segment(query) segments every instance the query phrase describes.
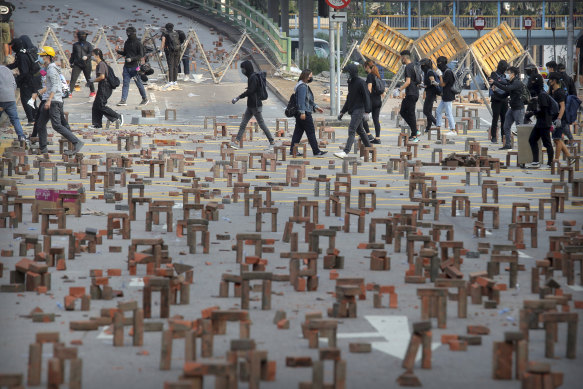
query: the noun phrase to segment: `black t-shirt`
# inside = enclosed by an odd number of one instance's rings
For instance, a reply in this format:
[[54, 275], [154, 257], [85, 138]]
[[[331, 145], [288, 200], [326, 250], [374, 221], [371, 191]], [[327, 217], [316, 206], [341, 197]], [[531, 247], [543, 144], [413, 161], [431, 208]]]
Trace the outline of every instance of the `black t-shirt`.
[[579, 56], [580, 60], [583, 61], [583, 34], [577, 39], [576, 46], [576, 47], [580, 49]]
[[0, 22], [4, 23], [9, 22], [13, 11], [15, 10], [15, 6], [11, 3], [6, 1], [0, 1]]
[[538, 96], [538, 111], [536, 112], [536, 116], [537, 120], [536, 121], [535, 128], [540, 129], [550, 129], [552, 124], [551, 109], [551, 104], [549, 95], [545, 92], [541, 92]]
[[413, 63], [410, 63], [406, 65], [405, 70], [405, 79], [410, 77], [411, 81], [409, 85], [406, 89], [406, 95], [409, 96], [419, 97], [419, 89], [418, 89], [415, 68]]
[[368, 85], [372, 83], [372, 91], [370, 94], [372, 107], [377, 107], [382, 105], [382, 101], [381, 96], [380, 94], [375, 93], [375, 81], [376, 77], [373, 73], [369, 73], [366, 79], [367, 89], [368, 91]]
[[552, 91], [551, 95], [555, 101], [559, 104], [559, 111], [560, 109], [560, 105], [562, 101], [566, 106], [566, 104], [567, 94], [563, 88], [560, 87], [553, 91]]
[[442, 80], [444, 84], [442, 94], [442, 101], [446, 102], [455, 101], [455, 95], [452, 91], [452, 88], [455, 82], [455, 78], [452, 69], [447, 69], [442, 76]]
[[436, 95], [437, 93], [437, 87], [433, 85], [432, 84], [430, 79], [431, 75], [433, 77], [435, 81], [439, 82], [440, 78], [437, 76], [433, 70], [429, 70], [425, 73], [424, 78], [424, 85], [426, 86], [425, 91], [427, 95]]

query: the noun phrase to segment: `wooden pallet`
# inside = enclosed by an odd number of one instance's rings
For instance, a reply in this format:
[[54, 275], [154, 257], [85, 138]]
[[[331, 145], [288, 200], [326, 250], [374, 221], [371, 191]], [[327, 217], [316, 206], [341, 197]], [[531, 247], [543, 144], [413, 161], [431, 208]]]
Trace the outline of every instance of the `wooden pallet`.
[[445, 56], [449, 62], [456, 57], [467, 50], [468, 46], [456, 27], [449, 17], [445, 19], [420, 38], [416, 40], [414, 44], [421, 58], [430, 58], [435, 64], [438, 57]]
[[524, 53], [524, 49], [506, 22], [504, 22], [480, 38], [470, 45], [470, 47], [485, 74], [490, 75], [497, 67], [499, 60], [505, 60], [510, 64]]
[[364, 38], [359, 46], [362, 55], [367, 58], [374, 60], [378, 64], [384, 67], [395, 74], [401, 66], [400, 57], [400, 52], [404, 50], [410, 50], [413, 45], [413, 41], [397, 31], [391, 28], [387, 25], [377, 20], [374, 20]]

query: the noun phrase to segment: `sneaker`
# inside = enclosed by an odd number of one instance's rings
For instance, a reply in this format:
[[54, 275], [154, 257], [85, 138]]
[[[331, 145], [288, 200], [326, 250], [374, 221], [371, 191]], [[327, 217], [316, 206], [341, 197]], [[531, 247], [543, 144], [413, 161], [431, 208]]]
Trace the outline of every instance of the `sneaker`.
[[368, 134], [368, 137], [369, 141], [373, 141], [375, 139], [374, 136], [373, 136], [370, 134]]
[[48, 154], [48, 149], [46, 148], [42, 148], [44, 149], [40, 149], [39, 152], [41, 154]]
[[568, 162], [569, 167], [570, 166], [575, 164], [576, 162], [576, 158], [570, 158]]
[[74, 150], [69, 150], [65, 151], [65, 154], [69, 156], [75, 155], [76, 154], [81, 150], [85, 143], [79, 140], [78, 142], [73, 145], [75, 146]]
[[454, 131], [450, 130], [450, 131], [446, 133], [446, 136], [455, 136], [458, 134]]
[[409, 140], [411, 141], [409, 142], [416, 143], [420, 142], [420, 139], [417, 137], [414, 138]]
[[512, 129], [511, 132], [514, 136], [517, 136], [517, 130], [516, 129]]
[[[302, 153], [298, 151], [296, 154], [296, 157], [303, 157], [303, 153]], [[288, 154], [293, 157], [293, 153]]]
[[117, 121], [119, 123], [119, 127], [122, 127], [124, 124], [124, 118], [123, 114], [120, 114], [120, 116]]
[[119, 100], [121, 101], [117, 103], [117, 106], [127, 106], [126, 100]]
[[274, 144], [269, 144], [264, 150], [264, 151], [273, 152], [274, 150]]
[[90, 130], [101, 130], [102, 128], [103, 127], [99, 127], [92, 125], [91, 125], [87, 127]]
[[30, 127], [34, 126], [34, 122], [29, 122], [24, 126]]
[[539, 167], [542, 169], [546, 170], [550, 170], [551, 168], [551, 166], [547, 164], [543, 164]]
[[410, 136], [409, 135], [408, 140], [411, 141], [417, 137], [413, 136]]
[[376, 139], [376, 138], [372, 140], [371, 143], [374, 144], [381, 144], [381, 140], [380, 139]]
[[96, 96], [96, 92], [91, 92], [89, 95], [89, 97], [95, 97]]
[[325, 155], [326, 153], [327, 155], [327, 151], [323, 151], [321, 150], [315, 154], [314, 155], [314, 156], [319, 157], [321, 157]]
[[29, 140], [24, 134], [23, 136], [19, 136], [18, 139], [18, 141], [23, 141], [28, 142]]
[[240, 147], [239, 146], [237, 142], [233, 141], [230, 144], [230, 148], [232, 148], [236, 150]]
[[504, 146], [498, 149], [501, 150], [512, 150], [512, 147], [510, 146], [504, 145], [506, 146]]
[[497, 139], [496, 138], [492, 138], [491, 141], [492, 144], [497, 144]]
[[341, 159], [343, 159], [348, 155], [343, 151], [339, 151], [341, 152], [334, 153], [334, 156]]
[[148, 98], [143, 98], [140, 104], [138, 105], [143, 106], [144, 106], [148, 104], [149, 102]]
[[528, 169], [538, 169], [540, 167], [540, 163], [538, 162], [532, 162], [527, 164], [524, 166]]

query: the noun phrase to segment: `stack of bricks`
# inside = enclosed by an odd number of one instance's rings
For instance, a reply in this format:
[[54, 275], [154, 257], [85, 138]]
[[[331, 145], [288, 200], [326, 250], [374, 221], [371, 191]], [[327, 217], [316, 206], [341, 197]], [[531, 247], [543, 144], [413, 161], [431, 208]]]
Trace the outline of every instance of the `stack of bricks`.
[[401, 386], [421, 386], [420, 382], [413, 371], [415, 361], [420, 345], [422, 349], [421, 367], [424, 369], [431, 369], [431, 360], [432, 356], [431, 343], [432, 339], [431, 326], [431, 322], [427, 321], [413, 323], [413, 332], [405, 355], [403, 359], [402, 366], [407, 371], [397, 378], [397, 383]]
[[15, 270], [10, 271], [10, 284], [0, 286], [0, 290], [3, 292], [17, 292], [32, 291], [40, 293], [46, 293], [46, 291], [51, 290], [51, 274], [48, 270], [48, 266], [42, 263], [36, 262], [26, 258], [23, 258], [15, 264]]

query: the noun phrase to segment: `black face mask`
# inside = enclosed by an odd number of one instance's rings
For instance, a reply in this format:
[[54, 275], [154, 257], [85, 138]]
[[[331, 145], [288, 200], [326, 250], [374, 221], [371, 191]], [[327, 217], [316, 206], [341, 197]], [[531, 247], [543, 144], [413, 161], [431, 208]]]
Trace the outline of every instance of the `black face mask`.
[[309, 77], [311, 78], [307, 79], [306, 83], [311, 83], [313, 81], [313, 77]]

